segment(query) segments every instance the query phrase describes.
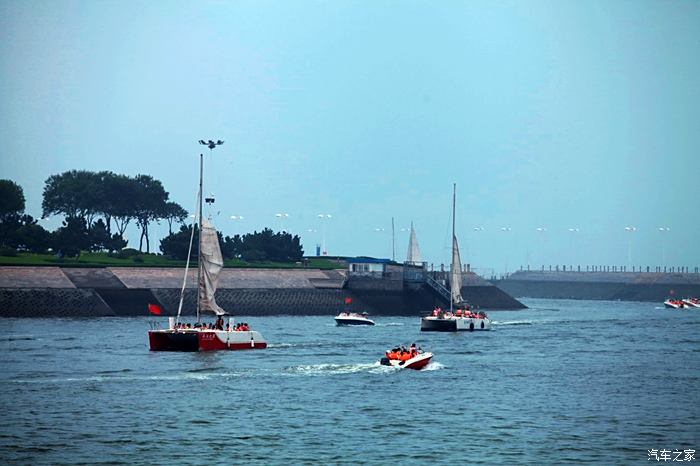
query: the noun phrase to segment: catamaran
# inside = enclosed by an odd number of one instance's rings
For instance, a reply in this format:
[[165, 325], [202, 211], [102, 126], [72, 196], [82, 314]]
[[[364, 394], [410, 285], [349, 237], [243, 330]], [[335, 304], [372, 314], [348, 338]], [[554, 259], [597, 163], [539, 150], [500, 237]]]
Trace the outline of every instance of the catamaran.
[[[263, 349], [267, 347], [267, 343], [259, 332], [251, 330], [247, 325], [234, 327], [233, 317], [229, 319], [225, 329], [223, 317], [228, 314], [216, 303], [215, 296], [220, 273], [223, 268], [223, 259], [216, 230], [209, 221], [202, 216], [203, 157], [200, 153], [200, 174], [198, 200], [199, 237], [198, 274], [197, 322], [194, 326], [181, 324], [180, 320], [184, 298], [195, 229], [193, 224], [184, 276], [177, 313], [176, 317], [169, 317], [167, 329], [153, 328], [148, 332], [150, 351], [199, 351]], [[211, 312], [217, 316], [217, 323], [213, 325], [202, 325], [201, 312]]]
[[431, 314], [421, 319], [421, 331], [441, 331], [446, 332], [461, 331], [490, 330], [491, 322], [484, 312], [473, 312], [469, 304], [461, 297], [461, 264], [457, 239], [455, 231], [456, 183], [453, 187], [452, 232], [452, 259], [449, 278], [450, 288], [450, 307], [448, 312], [437, 307]]

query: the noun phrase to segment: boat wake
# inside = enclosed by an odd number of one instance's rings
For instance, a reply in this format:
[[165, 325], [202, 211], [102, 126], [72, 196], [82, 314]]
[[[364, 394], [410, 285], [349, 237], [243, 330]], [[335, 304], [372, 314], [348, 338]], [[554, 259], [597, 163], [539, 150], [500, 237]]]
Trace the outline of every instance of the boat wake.
[[444, 365], [438, 362], [431, 361], [429, 364], [422, 369], [423, 372], [428, 371], [440, 370], [445, 369]]
[[378, 363], [380, 362], [373, 362], [375, 363], [352, 364], [320, 364], [295, 366], [287, 367], [284, 372], [291, 375], [310, 376], [319, 376], [334, 375], [349, 374], [361, 372], [376, 372], [377, 368], [384, 372], [385, 368]]
[[267, 349], [291, 348], [307, 348], [330, 347], [337, 347], [337, 343], [333, 342], [311, 342], [309, 343], [274, 343], [268, 344]]
[[494, 321], [491, 323], [495, 326], [520, 325], [532, 325], [538, 321], [528, 320], [514, 320], [512, 321]]
[[376, 324], [376, 326], [389, 327], [398, 326], [402, 326], [406, 325], [404, 323], [396, 322], [391, 322], [387, 323], [380, 323]]

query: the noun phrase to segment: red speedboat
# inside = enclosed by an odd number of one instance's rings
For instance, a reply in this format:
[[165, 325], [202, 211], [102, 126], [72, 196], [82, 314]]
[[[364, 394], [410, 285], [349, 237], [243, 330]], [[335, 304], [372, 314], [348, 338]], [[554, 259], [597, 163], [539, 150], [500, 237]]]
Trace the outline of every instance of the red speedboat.
[[666, 308], [677, 309], [687, 307], [684, 301], [680, 299], [672, 299], [670, 298], [665, 301], [664, 300], [664, 305]]
[[409, 359], [405, 360], [398, 359], [390, 356], [390, 352], [388, 351], [385, 357], [381, 358], [380, 363], [382, 365], [406, 369], [411, 369], [418, 370], [422, 369], [432, 361], [433, 353], [418, 351], [414, 356]]
[[685, 305], [685, 307], [694, 308], [700, 308], [700, 299], [693, 297], [689, 298], [686, 298], [682, 300]]

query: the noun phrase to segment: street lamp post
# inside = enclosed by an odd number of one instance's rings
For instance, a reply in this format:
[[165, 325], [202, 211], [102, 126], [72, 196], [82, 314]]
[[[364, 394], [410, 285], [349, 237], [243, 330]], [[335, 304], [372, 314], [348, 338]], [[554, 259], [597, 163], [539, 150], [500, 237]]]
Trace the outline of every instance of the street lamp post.
[[658, 229], [661, 234], [661, 242], [662, 262], [662, 266], [665, 267], [666, 265], [666, 261], [665, 242], [667, 234], [672, 230], [668, 227], [659, 227]]
[[570, 246], [572, 263], [571, 266], [573, 266], [573, 264], [577, 262], [576, 252], [577, 250], [574, 243], [576, 234], [581, 230], [577, 227], [573, 227], [567, 229], [570, 234], [571, 232], [571, 239]]
[[232, 215], [231, 214], [230, 219], [236, 221], [240, 221], [244, 220], [244, 217], [240, 215]]
[[624, 230], [629, 233], [628, 242], [628, 266], [631, 270], [632, 264], [632, 240], [633, 236], [632, 234], [636, 231], [636, 227], [632, 226], [628, 226], [624, 228]]
[[280, 231], [283, 232], [284, 232], [284, 220], [288, 218], [290, 214], [286, 213], [276, 213], [275, 215], [280, 221]]
[[[377, 233], [383, 234], [386, 230], [385, 228], [377, 227], [379, 228], [374, 228], [374, 231]], [[383, 244], [383, 237], [381, 243]], [[384, 254], [380, 254], [380, 256], [382, 255]], [[380, 248], [383, 249], [383, 248], [384, 247]]]
[[[504, 271], [505, 275], [508, 275], [508, 250], [507, 252], [505, 247], [502, 251], [505, 251], [506, 256], [505, 259], [505, 264]], [[508, 233], [512, 231], [512, 227], [501, 227], [500, 231], [506, 233]], [[507, 240], [507, 235], [506, 238]]]
[[544, 267], [544, 240], [547, 229], [547, 228], [543, 226], [541, 227], [537, 227], [536, 230], [539, 234], [540, 242], [539, 240], [540, 245], [539, 246], [542, 265], [543, 269]]
[[319, 214], [316, 216], [320, 219], [322, 228], [322, 253], [325, 257], [327, 255], [326, 242], [326, 222], [333, 216], [330, 214]]

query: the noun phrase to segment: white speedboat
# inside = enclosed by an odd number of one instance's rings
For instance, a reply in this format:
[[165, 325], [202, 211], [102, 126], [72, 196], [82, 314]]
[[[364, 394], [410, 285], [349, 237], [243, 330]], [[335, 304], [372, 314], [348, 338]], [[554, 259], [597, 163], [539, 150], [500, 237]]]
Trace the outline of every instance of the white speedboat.
[[482, 312], [476, 313], [458, 310], [454, 313], [438, 311], [433, 311], [432, 315], [421, 318], [421, 331], [442, 331], [446, 332], [465, 331], [490, 330], [491, 326], [491, 321], [486, 314]]
[[686, 298], [682, 300], [685, 306], [685, 307], [694, 308], [700, 308], [700, 299], [693, 297], [689, 298]]
[[375, 325], [375, 322], [368, 318], [368, 313], [354, 313], [342, 312], [334, 318], [338, 326], [361, 325], [368, 325], [370, 326]]
[[382, 365], [406, 369], [411, 369], [418, 370], [422, 369], [429, 364], [432, 359], [433, 354], [429, 352], [422, 352], [407, 360], [391, 359], [385, 356], [380, 360], [380, 364]]
[[685, 300], [677, 299], [672, 299], [670, 298], [664, 301], [664, 305], [666, 308], [677, 309], [681, 308], [688, 307], [684, 301]]

